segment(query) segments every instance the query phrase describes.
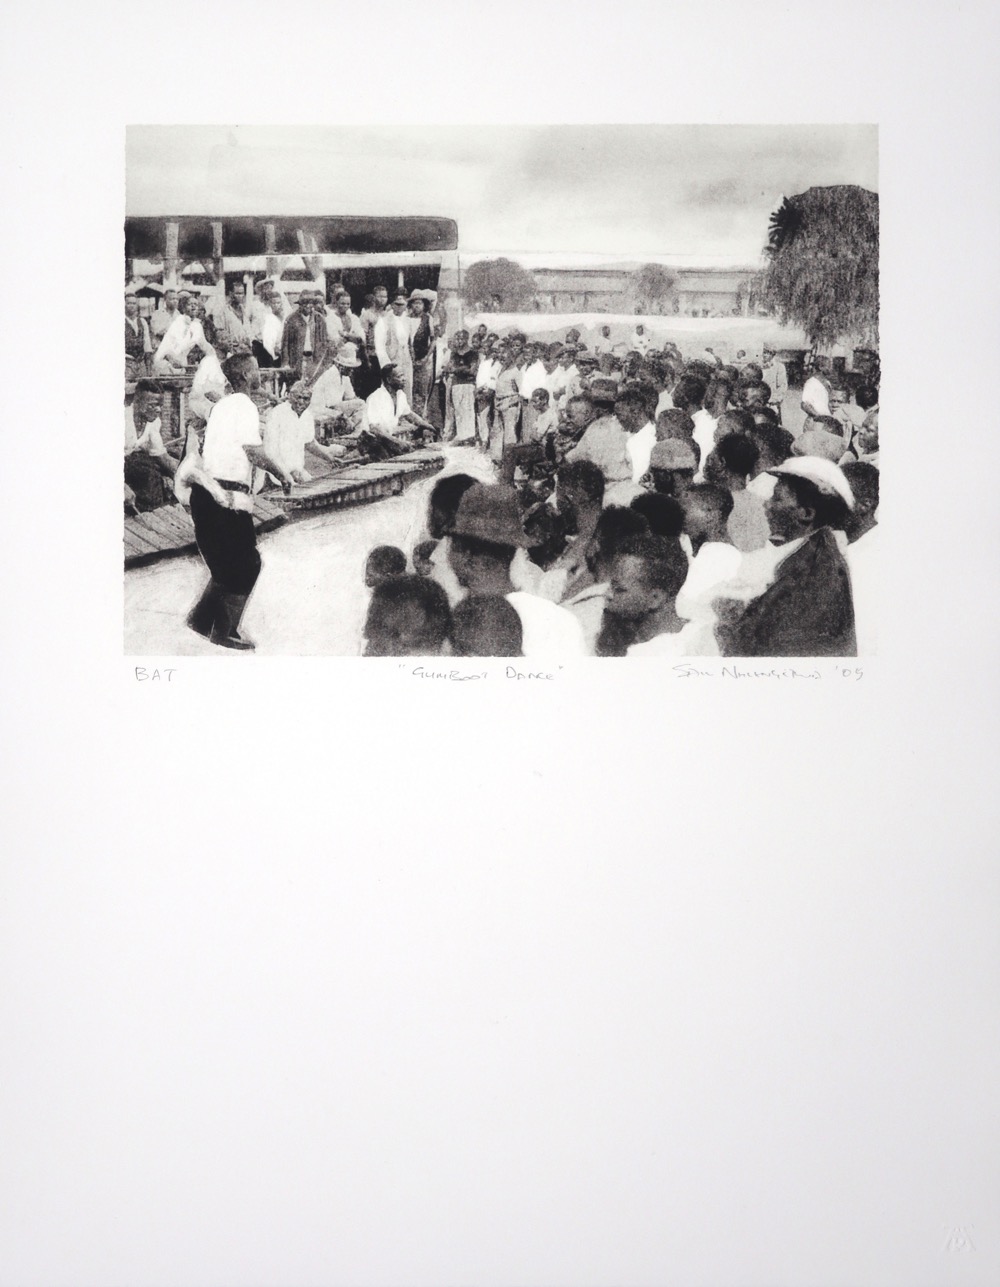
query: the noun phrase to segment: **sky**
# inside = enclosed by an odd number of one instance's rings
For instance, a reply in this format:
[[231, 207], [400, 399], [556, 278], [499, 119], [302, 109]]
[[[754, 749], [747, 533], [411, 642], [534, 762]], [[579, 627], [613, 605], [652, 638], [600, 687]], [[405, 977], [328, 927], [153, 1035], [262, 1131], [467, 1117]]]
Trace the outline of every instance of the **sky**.
[[565, 260], [628, 259], [757, 263], [766, 238], [769, 215], [782, 199], [813, 186], [850, 183], [878, 190], [877, 127], [864, 125], [696, 126], [419, 126], [128, 126], [126, 150], [127, 214], [301, 215], [400, 214], [449, 216], [457, 221], [462, 256], [505, 253], [535, 264]]

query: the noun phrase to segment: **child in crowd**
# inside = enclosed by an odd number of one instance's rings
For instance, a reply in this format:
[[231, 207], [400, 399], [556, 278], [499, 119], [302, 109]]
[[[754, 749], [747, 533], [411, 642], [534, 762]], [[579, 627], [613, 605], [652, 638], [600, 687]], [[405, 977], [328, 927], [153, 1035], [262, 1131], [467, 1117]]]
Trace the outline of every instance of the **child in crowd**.
[[434, 565], [432, 558], [438, 545], [437, 540], [425, 540], [414, 546], [412, 555], [414, 570], [417, 575], [431, 577], [434, 572]]
[[523, 629], [519, 615], [505, 597], [493, 595], [472, 595], [457, 604], [452, 615], [450, 639], [453, 655], [467, 657], [518, 657], [522, 655]]
[[439, 585], [430, 578], [408, 575], [391, 577], [375, 587], [364, 628], [366, 644], [363, 655], [367, 657], [402, 656], [436, 656], [442, 654], [450, 627], [450, 614], [446, 595]]
[[406, 573], [406, 558], [401, 549], [393, 546], [384, 545], [372, 548], [367, 560], [365, 572], [365, 585], [370, 589], [375, 589], [385, 583]]

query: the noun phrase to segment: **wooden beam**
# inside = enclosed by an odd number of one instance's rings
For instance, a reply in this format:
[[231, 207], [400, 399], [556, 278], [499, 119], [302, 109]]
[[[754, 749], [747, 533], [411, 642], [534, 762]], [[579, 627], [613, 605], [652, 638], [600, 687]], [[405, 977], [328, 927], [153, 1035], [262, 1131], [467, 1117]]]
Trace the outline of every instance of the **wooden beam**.
[[177, 288], [178, 284], [178, 275], [180, 266], [178, 257], [179, 235], [179, 223], [175, 221], [167, 221], [165, 227], [164, 287]]

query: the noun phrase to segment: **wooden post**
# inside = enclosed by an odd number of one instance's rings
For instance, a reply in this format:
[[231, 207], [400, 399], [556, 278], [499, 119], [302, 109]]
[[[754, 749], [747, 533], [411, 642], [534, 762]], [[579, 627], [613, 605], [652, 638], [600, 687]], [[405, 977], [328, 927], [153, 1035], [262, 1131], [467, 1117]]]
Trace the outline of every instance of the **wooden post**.
[[224, 280], [223, 239], [223, 226], [221, 221], [212, 221], [213, 248], [212, 253], [212, 263], [213, 273], [216, 283]]
[[276, 251], [276, 227], [274, 223], [264, 223], [265, 238], [266, 272], [268, 277], [279, 277], [281, 269], [280, 261]]
[[166, 236], [164, 266], [164, 288], [176, 289], [178, 285], [179, 258], [178, 260], [179, 224], [175, 221], [167, 221], [165, 230]]

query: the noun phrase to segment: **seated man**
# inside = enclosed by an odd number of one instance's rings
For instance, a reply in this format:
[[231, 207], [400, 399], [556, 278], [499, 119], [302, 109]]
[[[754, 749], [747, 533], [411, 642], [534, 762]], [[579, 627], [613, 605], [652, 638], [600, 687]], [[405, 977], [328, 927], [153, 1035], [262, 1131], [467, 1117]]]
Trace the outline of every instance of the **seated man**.
[[132, 402], [124, 407], [124, 482], [132, 494], [131, 503], [137, 512], [146, 512], [174, 502], [170, 480], [176, 470], [176, 463], [167, 452], [161, 436], [161, 395], [159, 386], [155, 381], [145, 378], [138, 381]]
[[326, 433], [337, 426], [343, 433], [353, 433], [365, 426], [365, 401], [357, 397], [351, 382], [351, 373], [361, 367], [356, 344], [352, 342], [342, 342], [335, 352], [330, 352], [325, 359], [327, 366], [312, 385], [309, 405], [319, 428]]
[[772, 561], [769, 586], [744, 604], [732, 599], [717, 599], [713, 605], [719, 620], [715, 633], [722, 655], [737, 657], [778, 657], [855, 656], [857, 651], [850, 574], [833, 531], [843, 529], [848, 512], [854, 508], [854, 498], [846, 478], [836, 465], [817, 457], [792, 458], [772, 471], [779, 479], [766, 507], [773, 540], [780, 548], [776, 563]]
[[[268, 456], [281, 465], [294, 482], [301, 484], [311, 481], [312, 475], [306, 470], [306, 452], [331, 464], [336, 463], [346, 454], [347, 448], [339, 444], [323, 445], [317, 441], [315, 421], [310, 406], [310, 392], [303, 381], [298, 381], [290, 388], [288, 400], [280, 402], [268, 411], [264, 420], [263, 447]], [[276, 476], [273, 481], [281, 483]]]
[[404, 575], [389, 579], [376, 587], [370, 603], [364, 628], [365, 645], [363, 655], [367, 657], [436, 656], [443, 652], [450, 626], [450, 614], [446, 595], [439, 585], [429, 578], [413, 575]]
[[523, 655], [523, 631], [520, 617], [514, 607], [502, 596], [470, 595], [459, 603], [453, 610], [450, 635], [453, 655], [465, 657], [519, 657]]
[[663, 656], [704, 655], [704, 627], [695, 623], [685, 623], [677, 614], [675, 600], [688, 572], [687, 560], [677, 543], [645, 534], [620, 546], [612, 565], [603, 622], [598, 644], [598, 655]]
[[471, 594], [502, 595], [514, 607], [522, 621], [524, 657], [543, 657], [551, 659], [584, 655], [583, 632], [573, 615], [555, 604], [532, 593], [515, 590], [511, 577], [511, 567], [517, 550], [527, 548], [530, 541], [523, 529], [516, 493], [510, 487], [475, 484], [463, 494], [455, 516], [449, 554], [451, 565], [459, 582]]
[[409, 433], [420, 439], [426, 434], [432, 439], [437, 436], [434, 427], [410, 408], [404, 389], [402, 376], [394, 366], [388, 366], [382, 372], [382, 384], [366, 400], [366, 416], [368, 429], [377, 434], [393, 437]]

